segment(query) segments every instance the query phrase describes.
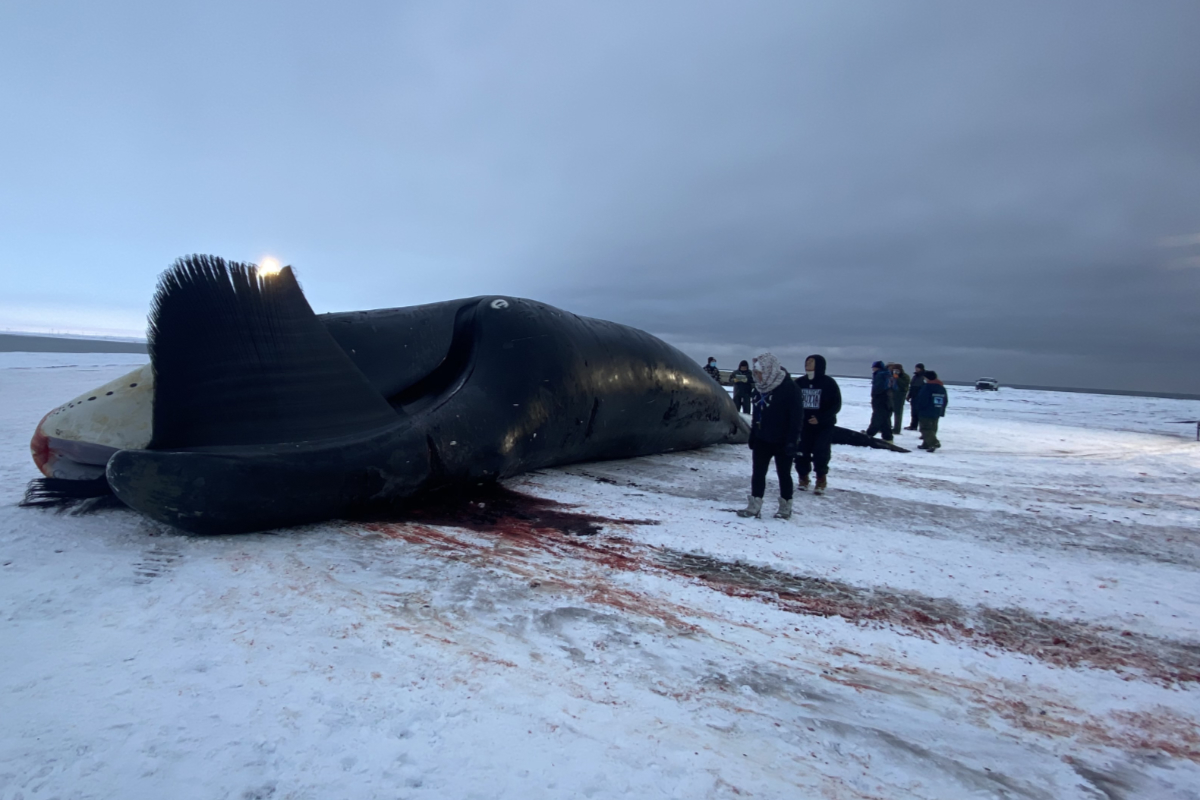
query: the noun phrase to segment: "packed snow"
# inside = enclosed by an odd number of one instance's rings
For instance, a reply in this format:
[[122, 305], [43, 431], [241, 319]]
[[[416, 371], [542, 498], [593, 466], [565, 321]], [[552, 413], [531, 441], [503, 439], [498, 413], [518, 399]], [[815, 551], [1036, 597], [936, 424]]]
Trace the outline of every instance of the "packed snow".
[[[146, 361], [136, 354], [0, 354], [0, 653], [0, 798], [667, 798], [1200, 798], [1200, 447], [1192, 427], [1171, 422], [1200, 417], [1200, 402], [1003, 389], [997, 393], [953, 388], [937, 454], [835, 447], [828, 496], [799, 494], [791, 521], [738, 519], [749, 482], [749, 450], [736, 446], [538, 471], [505, 484], [528, 498], [486, 495], [405, 520], [337, 522], [263, 534], [217, 537], [187, 536], [122, 509], [82, 515], [16, 507], [34, 470], [27, 441], [45, 411]], [[840, 424], [860, 430], [870, 420], [867, 380], [845, 379]], [[772, 473], [764, 517], [776, 507]]]

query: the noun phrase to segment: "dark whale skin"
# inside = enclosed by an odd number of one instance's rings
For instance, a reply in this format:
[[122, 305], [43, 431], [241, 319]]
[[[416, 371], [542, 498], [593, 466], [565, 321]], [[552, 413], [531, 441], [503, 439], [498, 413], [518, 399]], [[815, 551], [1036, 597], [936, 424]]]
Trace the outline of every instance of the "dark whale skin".
[[[329, 316], [320, 319], [371, 383], [425, 431], [448, 473], [473, 477], [506, 477], [535, 468], [580, 461], [630, 457], [746, 440], [749, 430], [725, 391], [691, 359], [653, 335], [616, 323], [579, 316], [533, 300], [503, 297], [484, 297], [438, 304], [441, 317], [453, 312], [452, 333], [439, 366], [415, 382], [402, 356], [414, 316], [424, 326], [435, 327], [426, 307]], [[440, 349], [445, 337], [440, 335], [429, 349]], [[434, 360], [423, 352], [415, 358], [426, 363]], [[391, 353], [390, 362], [378, 352]]]
[[359, 378], [365, 377], [394, 410], [394, 418], [342, 437], [244, 444], [233, 441], [212, 445], [119, 451], [110, 461], [105, 475], [119, 500], [152, 518], [193, 533], [250, 532], [350, 516], [377, 503], [444, 486], [505, 478], [533, 469], [582, 461], [631, 457], [747, 440], [748, 428], [727, 393], [684, 353], [643, 331], [615, 323], [578, 316], [538, 302], [517, 298], [490, 296], [423, 306], [317, 317]]

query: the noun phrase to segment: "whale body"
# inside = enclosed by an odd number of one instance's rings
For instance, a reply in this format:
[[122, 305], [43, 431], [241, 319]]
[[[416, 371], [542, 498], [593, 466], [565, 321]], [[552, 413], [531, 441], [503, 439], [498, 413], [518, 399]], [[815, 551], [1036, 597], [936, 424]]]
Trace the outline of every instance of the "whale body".
[[47, 414], [31, 444], [49, 495], [67, 485], [90, 486], [78, 494], [112, 492], [120, 501], [151, 518], [196, 533], [249, 532], [349, 516], [375, 505], [439, 487], [498, 480], [542, 467], [675, 451], [748, 440], [748, 427], [727, 393], [690, 358], [660, 339], [632, 327], [573, 314], [536, 301], [506, 296], [483, 296], [413, 307], [317, 315], [310, 308], [290, 267], [271, 275], [211, 256], [192, 256], [179, 261], [161, 277], [150, 319], [150, 365]]

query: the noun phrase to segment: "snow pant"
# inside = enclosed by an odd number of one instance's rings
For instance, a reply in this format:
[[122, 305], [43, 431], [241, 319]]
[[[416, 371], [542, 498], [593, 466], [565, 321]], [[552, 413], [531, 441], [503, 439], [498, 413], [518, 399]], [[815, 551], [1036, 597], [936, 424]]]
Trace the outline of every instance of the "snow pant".
[[936, 448], [940, 447], [940, 442], [937, 437], [939, 417], [919, 417], [919, 429], [924, 443], [927, 448]]
[[765, 493], [766, 475], [772, 459], [774, 459], [780, 487], [781, 499], [792, 500], [794, 487], [791, 475], [792, 457], [786, 446], [764, 443], [759, 443], [752, 451], [752, 471], [751, 494], [757, 498], [763, 498]]
[[876, 433], [880, 433], [885, 441], [892, 441], [893, 437], [892, 430], [892, 412], [890, 400], [887, 395], [877, 395], [871, 397], [872, 411], [871, 423], [865, 434], [873, 437]]
[[909, 402], [910, 412], [910, 418], [909, 427], [912, 429], [919, 429], [919, 417], [916, 406], [916, 402], [915, 399]]
[[802, 425], [798, 451], [795, 461], [797, 471], [802, 478], [808, 475], [814, 467], [818, 477], [828, 475], [834, 426], [823, 427], [806, 423]]
[[751, 403], [751, 396], [749, 391], [742, 393], [735, 392], [733, 398], [735, 404], [741, 413], [749, 414], [752, 412]]

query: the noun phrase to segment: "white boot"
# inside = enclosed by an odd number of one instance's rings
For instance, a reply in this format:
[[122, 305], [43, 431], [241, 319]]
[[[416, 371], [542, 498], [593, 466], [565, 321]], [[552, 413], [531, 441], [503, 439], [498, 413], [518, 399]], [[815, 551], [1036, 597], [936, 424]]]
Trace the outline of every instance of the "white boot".
[[736, 513], [741, 517], [748, 517], [759, 518], [761, 514], [763, 499], [749, 494], [748, 499], [748, 505], [746, 509], [740, 510]]
[[779, 501], [779, 506], [774, 518], [786, 520], [791, 518], [792, 512], [792, 507], [793, 501], [790, 499], [784, 499], [781, 497]]

